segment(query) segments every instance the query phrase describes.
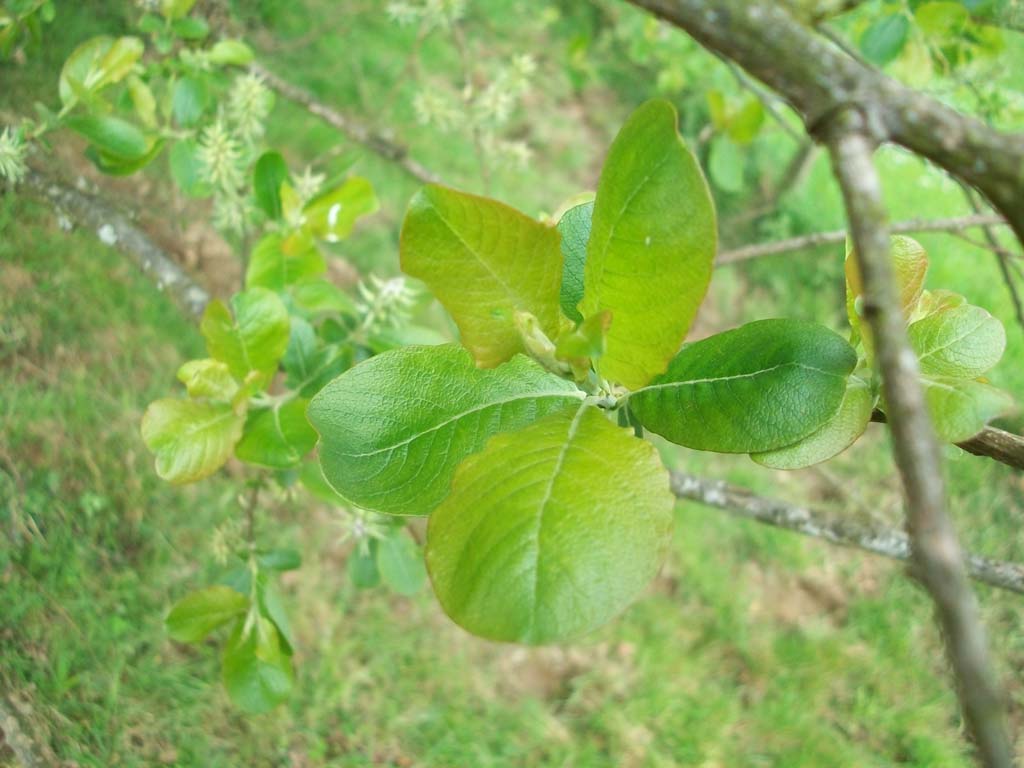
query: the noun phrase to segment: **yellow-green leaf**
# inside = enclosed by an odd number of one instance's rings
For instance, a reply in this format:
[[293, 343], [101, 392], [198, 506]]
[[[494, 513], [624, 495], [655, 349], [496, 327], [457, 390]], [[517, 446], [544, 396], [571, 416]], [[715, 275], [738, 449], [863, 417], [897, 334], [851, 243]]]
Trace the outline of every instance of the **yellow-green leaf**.
[[229, 459], [242, 433], [245, 418], [237, 414], [230, 404], [201, 402], [190, 400], [166, 398], [152, 402], [144, 415], [141, 428], [144, 443], [154, 455], [157, 474], [163, 479], [174, 484], [182, 484], [196, 481], [211, 475]]

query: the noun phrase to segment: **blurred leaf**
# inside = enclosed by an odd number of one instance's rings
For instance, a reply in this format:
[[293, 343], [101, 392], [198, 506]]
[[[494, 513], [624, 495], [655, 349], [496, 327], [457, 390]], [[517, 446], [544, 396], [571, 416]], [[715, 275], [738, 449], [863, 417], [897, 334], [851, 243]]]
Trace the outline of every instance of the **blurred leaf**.
[[708, 164], [710, 176], [716, 186], [724, 191], [734, 193], [743, 190], [746, 156], [737, 144], [726, 136], [716, 136], [711, 143]]
[[196, 481], [212, 474], [229, 459], [242, 433], [244, 418], [236, 413], [230, 404], [200, 402], [189, 400], [166, 398], [154, 402], [147, 408], [142, 421], [141, 430], [143, 441], [155, 457], [157, 474], [163, 479], [174, 484], [182, 484]]
[[173, 33], [178, 37], [187, 40], [195, 41], [204, 39], [209, 35], [210, 29], [209, 25], [206, 20], [199, 17], [184, 17], [186, 18], [175, 19], [171, 26]]
[[765, 119], [765, 111], [761, 100], [755, 96], [750, 96], [739, 110], [730, 118], [727, 134], [735, 143], [742, 145], [748, 144], [754, 140], [760, 131]]
[[381, 579], [376, 557], [377, 547], [377, 540], [372, 539], [367, 542], [366, 552], [361, 546], [357, 546], [348, 557], [346, 568], [350, 579], [354, 586], [361, 589], [373, 588], [379, 584]]
[[382, 581], [397, 593], [407, 596], [414, 595], [422, 589], [427, 576], [422, 553], [407, 533], [400, 529], [379, 540], [376, 558], [377, 565]]
[[259, 553], [257, 556], [257, 560], [260, 567], [281, 572], [295, 570], [301, 567], [301, 554], [295, 549], [274, 549]]
[[66, 106], [78, 99], [98, 91], [104, 87], [119, 81], [131, 73], [144, 51], [144, 44], [140, 39], [133, 37], [114, 38], [109, 36], [97, 36], [79, 45], [66, 60], [59, 79], [59, 91], [61, 102]]
[[946, 38], [954, 38], [962, 33], [970, 20], [970, 14], [967, 8], [959, 2], [927, 2], [917, 7], [914, 13], [918, 25], [926, 34]]
[[190, 398], [207, 398], [224, 402], [230, 402], [238, 391], [238, 384], [231, 375], [226, 364], [219, 361], [207, 358], [188, 361], [180, 367], [176, 377], [185, 385]]
[[311, 315], [324, 314], [339, 314], [351, 316], [356, 316], [358, 311], [351, 297], [337, 286], [324, 278], [313, 277], [297, 281], [292, 288], [292, 296], [296, 304], [303, 310]]
[[260, 615], [248, 633], [244, 632], [245, 620], [239, 619], [224, 651], [222, 676], [225, 687], [232, 701], [241, 709], [252, 714], [260, 714], [268, 711], [284, 701], [292, 692], [293, 674], [290, 658], [282, 651], [280, 635], [274, 623]]
[[137, 76], [133, 75], [128, 78], [127, 84], [134, 108], [141, 122], [148, 128], [153, 129], [157, 127], [156, 108], [156, 101], [148, 85]]
[[219, 41], [209, 50], [208, 57], [211, 62], [219, 65], [246, 66], [254, 60], [254, 54], [251, 48], [243, 42], [239, 40], [228, 39]]
[[280, 191], [282, 183], [288, 180], [289, 173], [286, 161], [280, 153], [275, 151], [267, 151], [260, 156], [255, 165], [254, 172], [254, 189], [257, 206], [272, 220], [280, 220], [282, 216], [282, 207]]
[[175, 143], [169, 154], [171, 173], [176, 184], [183, 193], [190, 197], [206, 197], [212, 193], [212, 189], [204, 177], [202, 166], [197, 153], [199, 148], [192, 138]]
[[253, 249], [246, 273], [246, 287], [261, 287], [280, 292], [289, 286], [309, 278], [314, 278], [326, 272], [326, 263], [322, 254], [314, 247], [294, 255], [287, 255], [283, 249], [283, 240], [280, 233], [272, 232], [262, 238]]
[[320, 194], [304, 206], [301, 218], [302, 230], [313, 237], [331, 243], [339, 242], [350, 235], [358, 218], [372, 213], [378, 210], [379, 202], [369, 181], [360, 177], [349, 177], [341, 185]]
[[246, 596], [227, 586], [212, 586], [190, 593], [175, 604], [166, 618], [165, 623], [169, 634], [174, 640], [184, 643], [196, 643], [202, 641], [210, 632], [247, 611], [250, 602]]
[[1012, 398], [1006, 393], [990, 385], [978, 381], [936, 376], [923, 376], [921, 380], [930, 414], [937, 433], [941, 440], [952, 443], [965, 441], [979, 433], [993, 419], [1010, 413], [1014, 406]]
[[196, 77], [186, 75], [177, 80], [174, 86], [172, 101], [172, 115], [179, 126], [185, 128], [195, 127], [199, 122], [207, 107], [209, 99], [208, 91], [204, 81]]
[[310, 452], [316, 443], [317, 435], [306, 419], [307, 400], [295, 399], [282, 405], [251, 411], [247, 420], [243, 435], [235, 449], [236, 456], [241, 460], [251, 464], [279, 469], [295, 466]]
[[210, 356], [227, 364], [233, 376], [243, 382], [251, 371], [258, 372], [263, 387], [268, 383], [287, 347], [289, 335], [289, 320], [287, 310], [276, 294], [264, 288], [253, 287], [232, 297], [233, 314], [220, 300], [211, 301], [205, 310], [200, 329], [206, 341]]
[[861, 52], [867, 60], [879, 66], [883, 66], [898, 57], [907, 41], [910, 27], [909, 20], [901, 10], [878, 18], [867, 28], [861, 36], [859, 44]]
[[165, 17], [171, 20], [179, 19], [186, 16], [191, 10], [196, 3], [196, 0], [160, 0], [161, 11]]
[[89, 115], [69, 116], [66, 121], [68, 127], [85, 137], [101, 152], [122, 160], [133, 160], [145, 157], [153, 146], [142, 130], [135, 125], [118, 117], [107, 115]]

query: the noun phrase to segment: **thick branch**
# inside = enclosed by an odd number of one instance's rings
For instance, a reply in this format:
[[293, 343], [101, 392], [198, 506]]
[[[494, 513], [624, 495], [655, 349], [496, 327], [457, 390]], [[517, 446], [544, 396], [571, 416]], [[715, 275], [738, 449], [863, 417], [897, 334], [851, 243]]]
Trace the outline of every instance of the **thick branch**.
[[79, 226], [94, 231], [102, 242], [113, 247], [131, 259], [142, 272], [154, 282], [159, 290], [167, 292], [179, 306], [194, 317], [200, 317], [210, 298], [207, 292], [190, 278], [177, 263], [123, 213], [101, 198], [74, 189], [38, 171], [30, 171], [17, 189], [38, 198], [45, 200]]
[[380, 135], [364, 124], [323, 103], [307, 91], [272, 72], [259, 64], [251, 64], [250, 70], [263, 79], [266, 85], [286, 98], [300, 105], [312, 114], [343, 133], [353, 141], [363, 145], [380, 156], [398, 165], [410, 176], [423, 183], [436, 183], [441, 180], [437, 175], [410, 157], [407, 148]]
[[[904, 532], [887, 528], [874, 528], [846, 520], [833, 519], [821, 511], [758, 495], [748, 489], [718, 480], [711, 480], [679, 472], [671, 472], [671, 488], [677, 497], [691, 500], [726, 511], [734, 515], [842, 546], [855, 548], [900, 561], [909, 561], [911, 557], [910, 540]], [[968, 571], [972, 578], [992, 586], [1024, 594], [1024, 565], [994, 560], [970, 553], [967, 558]]]
[[893, 439], [893, 450], [905, 493], [908, 532], [912, 543], [914, 574], [932, 597], [956, 680], [964, 716], [983, 764], [992, 768], [1006, 768], [1013, 763], [1003, 715], [1003, 702], [992, 673], [986, 637], [975, 598], [968, 581], [963, 557], [953, 525], [947, 514], [940, 448], [931, 423], [919, 378], [918, 361], [909, 344], [892, 262], [880, 181], [873, 163], [874, 141], [867, 135], [864, 115], [849, 109], [833, 118], [825, 135], [844, 199], [855, 246], [855, 256], [863, 283], [864, 313], [872, 332]]
[[628, 0], [683, 29], [709, 50], [732, 60], [783, 96], [803, 117], [812, 133], [832, 119], [833, 114], [853, 106], [866, 117], [865, 127], [875, 139], [893, 141], [930, 160], [981, 191], [1012, 226], [1024, 243], [1024, 207], [1018, 203], [1024, 195], [1024, 134], [1002, 134], [978, 120], [962, 114], [928, 96], [908, 88], [857, 61], [799, 21], [782, 3], [745, 0]]
[[[751, 245], [720, 252], [717, 258], [717, 264], [729, 264], [765, 256], [797, 251], [820, 246], [846, 242], [847, 230], [836, 230], [810, 234], [778, 241]], [[986, 214], [977, 214], [946, 219], [926, 220], [919, 219], [893, 223], [889, 229], [893, 233], [948, 232], [960, 232], [973, 227], [988, 227], [1002, 225], [1007, 223], [1001, 216]]]

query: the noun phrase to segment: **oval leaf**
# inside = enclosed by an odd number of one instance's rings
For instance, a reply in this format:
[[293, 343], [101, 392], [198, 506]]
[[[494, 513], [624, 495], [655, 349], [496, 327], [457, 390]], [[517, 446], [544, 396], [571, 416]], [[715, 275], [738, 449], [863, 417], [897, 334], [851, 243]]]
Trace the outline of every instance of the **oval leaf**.
[[412, 199], [403, 224], [400, 245], [402, 270], [424, 281], [452, 316], [460, 329], [463, 344], [471, 351], [480, 367], [493, 367], [526, 350], [513, 318], [516, 310], [532, 314], [550, 339], [556, 337], [559, 324], [559, 295], [562, 273], [562, 257], [557, 230], [542, 224], [499, 202], [430, 184]]
[[278, 151], [268, 151], [261, 155], [254, 166], [254, 192], [257, 205], [270, 219], [276, 220], [282, 217], [282, 207], [280, 190], [282, 183], [288, 180], [289, 174], [287, 164], [283, 156]]
[[258, 372], [262, 383], [266, 384], [274, 372], [287, 347], [289, 338], [289, 321], [287, 309], [277, 295], [265, 288], [253, 287], [235, 295], [232, 299], [234, 314], [219, 300], [212, 301], [205, 310], [200, 329], [206, 341], [210, 356], [227, 364], [232, 374], [240, 381], [244, 381], [250, 372]]
[[244, 419], [236, 413], [229, 404], [200, 402], [168, 398], [155, 401], [147, 408], [142, 421], [141, 432], [144, 443], [155, 456], [156, 473], [163, 479], [174, 484], [194, 482], [210, 475], [222, 466], [229, 458], [242, 433]]
[[1006, 334], [1001, 322], [982, 308], [965, 305], [929, 315], [911, 324], [908, 330], [909, 340], [919, 359], [922, 373], [931, 375], [956, 377], [972, 379], [982, 375], [998, 363], [1006, 348]]
[[480, 449], [491, 435], [520, 428], [547, 414], [579, 402], [584, 395], [570, 383], [546, 371], [526, 357], [518, 357], [494, 370], [477, 370], [468, 354], [456, 345], [406, 347], [384, 353], [362, 363], [331, 382], [313, 398], [308, 411], [309, 420], [320, 435], [319, 456], [325, 478], [342, 497], [363, 508], [391, 514], [426, 515], [446, 496], [452, 476], [462, 459]]
[[267, 712], [285, 700], [291, 692], [293, 680], [293, 672], [290, 659], [282, 649], [280, 636], [273, 622], [260, 615], [247, 634], [244, 619], [239, 619], [224, 651], [222, 674], [223, 683], [233, 703], [244, 711], [254, 714]]
[[248, 598], [230, 587], [218, 585], [205, 588], [189, 594], [175, 604], [166, 618], [165, 623], [169, 633], [174, 640], [185, 643], [196, 643], [204, 639], [210, 632], [247, 611], [249, 604]]
[[922, 376], [925, 398], [937, 435], [944, 441], [952, 443], [963, 442], [980, 433], [991, 420], [1010, 413], [1014, 406], [1012, 398], [1005, 392], [982, 382], [967, 379], [933, 376]]
[[668, 546], [674, 502], [665, 471], [653, 446], [609, 422], [596, 408], [587, 406], [552, 415], [520, 431], [494, 437], [481, 452], [467, 459], [457, 472], [449, 497], [435, 510], [428, 527], [426, 555], [433, 586], [443, 608], [454, 621], [472, 633], [489, 639], [536, 644], [568, 639], [597, 628], [627, 607], [656, 575]]
[[297, 465], [314, 447], [317, 437], [306, 418], [307, 400], [296, 399], [282, 405], [251, 412], [245, 426], [244, 433], [235, 450], [236, 456], [247, 463], [278, 469], [284, 469]]
[[261, 239], [253, 249], [246, 272], [246, 287], [262, 287], [278, 292], [302, 280], [320, 276], [326, 272], [326, 263], [322, 254], [314, 247], [293, 255], [284, 252], [282, 236], [278, 233], [270, 233]]
[[706, 293], [716, 250], [716, 223], [713, 203], [700, 167], [678, 134], [675, 109], [665, 101], [651, 101], [637, 109], [622, 128], [609, 151], [598, 186], [585, 269], [585, 295], [578, 309], [585, 318], [607, 310], [613, 314], [605, 353], [598, 363], [599, 374], [610, 380], [636, 389], [664, 370], [682, 342]]
[[667, 372], [629, 397], [629, 409], [646, 428], [678, 444], [701, 450], [750, 453], [772, 450], [792, 444], [820, 428], [837, 410], [846, 390], [846, 380], [856, 364], [856, 355], [847, 342], [829, 329], [810, 322], [791, 320], [766, 320], [754, 322], [686, 346], [671, 363]]
[[382, 580], [397, 593], [407, 596], [414, 595], [422, 589], [427, 577], [422, 553], [413, 540], [404, 531], [400, 530], [379, 540], [376, 556], [376, 562]]
[[761, 465], [775, 469], [792, 470], [811, 466], [830, 459], [847, 449], [863, 434], [870, 420], [874, 404], [874, 398], [867, 383], [855, 375], [848, 379], [846, 392], [838, 410], [824, 425], [799, 442], [771, 452], [752, 454], [751, 458]]

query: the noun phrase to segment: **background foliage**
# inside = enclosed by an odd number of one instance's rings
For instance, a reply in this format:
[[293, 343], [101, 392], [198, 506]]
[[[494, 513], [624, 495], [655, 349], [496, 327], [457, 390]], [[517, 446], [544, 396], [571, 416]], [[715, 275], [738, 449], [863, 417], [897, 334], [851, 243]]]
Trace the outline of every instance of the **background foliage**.
[[[158, 481], [137, 434], [144, 405], [168, 393], [179, 361], [203, 356], [200, 333], [90, 232], [64, 233], [40, 206], [8, 196], [0, 209], [0, 517], [0, 688], [23, 730], [60, 759], [83, 765], [580, 765], [965, 765], [926, 601], [894, 566], [680, 504], [672, 554], [650, 595], [615, 623], [567, 648], [529, 651], [475, 641], [447, 622], [430, 595], [358, 590], [346, 572], [360, 564], [340, 520], [283, 489], [268, 496], [263, 517], [277, 545], [302, 551], [303, 567], [280, 578], [296, 643], [295, 695], [271, 714], [245, 718], [229, 707], [219, 683], [216, 646], [195, 648], [170, 641], [161, 620], [176, 598], [216, 576], [215, 550], [238, 517], [238, 469], [182, 491]], [[726, 68], [686, 39], [622, 5], [483, 0], [443, 6], [461, 17], [457, 29], [427, 12], [437, 4], [261, 1], [199, 4], [208, 19], [232, 26], [276, 72], [402, 138], [417, 159], [463, 189], [491, 194], [535, 215], [595, 184], [604, 149], [631, 109], [651, 95], [672, 99], [713, 185], [727, 245], [843, 226], [841, 208], [824, 159], [812, 157], [798, 183], [756, 219], [743, 215], [769, 198], [800, 146]], [[866, 3], [839, 26], [866, 56], [1003, 127], [1021, 127], [1024, 117], [1012, 77], [1024, 64], [1024, 38], [1007, 30], [994, 42], [984, 25], [935, 3]], [[265, 138], [298, 170], [308, 163], [328, 177], [350, 170], [374, 183], [382, 209], [332, 250], [331, 277], [350, 286], [359, 274], [395, 275], [399, 218], [417, 185], [393, 165], [352, 144], [299, 108], [279, 98]], [[828, 248], [716, 270], [692, 337], [783, 314], [844, 328], [842, 249]], [[871, 520], [898, 521], [899, 499], [882, 428], [871, 427], [867, 438], [833, 464], [792, 474], [767, 472], [746, 459], [665, 449], [665, 462]], [[130, 3], [54, 3], [59, 20], [0, 68], [4, 114], [32, 114], [34, 101], [56, 104], [56, 78], [67, 55], [87, 36], [133, 33], [140, 11]], [[950, 451], [951, 504], [967, 545], [986, 555], [1020, 560], [1024, 487], [1009, 469]], [[239, 287], [241, 269], [197, 206], [172, 190], [162, 166], [116, 189], [144, 210], [143, 222], [165, 243], [183, 243], [187, 263], [223, 297]], [[991, 253], [944, 235], [921, 236], [932, 258], [928, 286], [953, 288], [1000, 318], [1008, 329], [1007, 353], [991, 379], [1019, 397], [1024, 390], [1024, 338]], [[947, 179], [893, 149], [880, 159], [894, 217], [959, 215], [967, 210], [962, 192]], [[1020, 724], [1021, 608], [1013, 596], [982, 590], [984, 610]], [[59, 141], [53, 150], [73, 175], [97, 178], [80, 156], [85, 143]], [[423, 300], [415, 308], [418, 322], [452, 333]]]

